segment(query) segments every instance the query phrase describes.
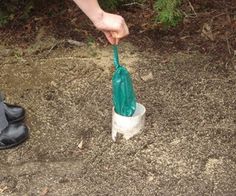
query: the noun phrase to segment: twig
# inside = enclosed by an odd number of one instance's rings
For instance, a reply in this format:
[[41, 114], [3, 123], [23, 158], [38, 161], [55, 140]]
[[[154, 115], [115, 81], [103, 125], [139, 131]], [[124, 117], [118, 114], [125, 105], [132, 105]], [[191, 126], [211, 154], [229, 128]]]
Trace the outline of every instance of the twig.
[[193, 6], [189, 0], [188, 1], [189, 5], [196, 17], [197, 17], [197, 14]]
[[47, 54], [47, 57], [51, 52], [58, 44], [59, 43], [55, 43], [49, 50]]
[[85, 43], [74, 40], [69, 39], [67, 40], [62, 40], [55, 43], [49, 50], [46, 56], [48, 56], [55, 47], [56, 47], [60, 44], [66, 43], [66, 42], [72, 45], [74, 45], [80, 47], [84, 46], [85, 44]]
[[82, 58], [80, 57], [81, 58], [77, 57], [73, 57], [72, 56], [68, 57], [61, 57], [51, 58], [47, 58], [47, 60], [56, 60], [54, 61], [59, 60], [78, 60]]
[[141, 7], [144, 5], [142, 4], [137, 2], [133, 2], [131, 3], [123, 4], [122, 6], [126, 7], [134, 5], [137, 5]]
[[226, 35], [226, 41], [229, 54], [232, 55], [231, 49], [232, 49], [231, 45], [230, 45], [228, 37]]
[[221, 13], [216, 15], [211, 18], [211, 22], [214, 22], [212, 21], [218, 17], [223, 16], [221, 15], [226, 15], [226, 13]]
[[186, 12], [182, 11], [182, 12], [186, 18], [196, 18], [196, 15], [194, 14], [187, 14]]
[[60, 44], [64, 43], [65, 41], [66, 40], [62, 40], [60, 41], [56, 41], [56, 43], [51, 47], [46, 55], [46, 57], [49, 56], [49, 55], [53, 49], [59, 45]]
[[[225, 67], [228, 68], [228, 66], [230, 63], [233, 64], [233, 59], [234, 59], [236, 55], [235, 51], [235, 49], [233, 53], [234, 54], [230, 53], [230, 55], [232, 54], [231, 58], [229, 58], [229, 60], [225, 63]], [[227, 45], [229, 52], [231, 52], [230, 47], [231, 48], [232, 48], [229, 44], [228, 38], [227, 40], [226, 38]], [[236, 69], [236, 65], [235, 68], [233, 69]]]

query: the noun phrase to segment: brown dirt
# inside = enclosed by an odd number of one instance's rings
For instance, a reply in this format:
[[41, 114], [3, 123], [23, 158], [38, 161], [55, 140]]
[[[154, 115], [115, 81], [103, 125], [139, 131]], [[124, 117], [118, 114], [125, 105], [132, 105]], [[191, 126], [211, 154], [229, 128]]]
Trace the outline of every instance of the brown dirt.
[[[233, 0], [222, 1], [218, 0], [207, 0], [193, 1], [184, 1], [181, 8], [184, 17], [183, 22], [176, 27], [165, 30], [164, 25], [154, 23], [155, 15], [152, 6], [146, 3], [143, 7], [137, 6], [125, 6], [114, 12], [121, 14], [125, 18], [130, 30], [130, 36], [126, 39], [141, 50], [155, 49], [163, 53], [182, 51], [198, 51], [203, 54], [208, 54], [218, 60], [222, 60], [230, 66], [234, 66], [233, 57], [235, 56], [236, 40], [236, 21], [235, 17], [236, 11], [236, 2]], [[21, 47], [26, 48], [28, 43], [34, 43], [41, 28], [45, 28], [49, 34], [58, 39], [71, 39], [86, 42], [91, 42], [95, 41], [102, 45], [108, 45], [102, 33], [95, 30], [92, 24], [88, 19], [76, 6], [73, 2], [69, 1], [58, 3], [50, 2], [38, 5], [30, 17], [25, 21], [20, 21], [16, 19], [11, 22], [6, 28], [0, 30], [2, 39], [10, 44], [17, 44]]]
[[[0, 46], [0, 83], [8, 102], [20, 104], [27, 109], [27, 124], [30, 129], [30, 137], [28, 141], [17, 148], [0, 152], [0, 195], [137, 195], [236, 195], [236, 98], [235, 55], [227, 56], [228, 60], [223, 58], [218, 58], [212, 53], [199, 50], [202, 42], [181, 39], [181, 43], [196, 47], [178, 47], [180, 43], [171, 40], [178, 40], [178, 35], [172, 31], [156, 34], [157, 30], [146, 30], [142, 33], [134, 30], [140, 26], [131, 28], [131, 36], [120, 45], [120, 55], [121, 61], [131, 72], [138, 100], [146, 106], [147, 112], [145, 131], [128, 141], [120, 138], [115, 144], [111, 138], [111, 79], [113, 71], [111, 46], [106, 46], [101, 34], [90, 30], [90, 26], [84, 22], [84, 30], [77, 31], [70, 22], [66, 32], [64, 27], [53, 34], [51, 27], [35, 23], [35, 30], [29, 30], [30, 36], [20, 28], [14, 29], [15, 34], [8, 30], [1, 32], [3, 40]], [[72, 45], [67, 42], [69, 38], [74, 40], [81, 41], [81, 46]], [[211, 42], [207, 40], [205, 43], [208, 48]], [[83, 141], [82, 150], [77, 146]], [[71, 34], [72, 30], [77, 33]]]
[[[161, 55], [157, 52], [141, 52], [133, 45], [125, 43], [121, 45], [121, 60], [131, 71], [139, 101], [147, 107], [147, 120], [144, 132], [128, 141], [121, 139], [116, 143], [111, 142], [111, 94], [112, 56], [111, 47], [102, 47], [94, 45], [70, 48], [60, 45], [55, 50], [46, 49], [36, 55], [32, 49], [24, 51], [24, 55], [18, 54], [16, 46], [2, 48], [0, 78], [1, 87], [7, 96], [8, 102], [22, 104], [27, 110], [27, 123], [30, 128], [30, 139], [24, 144], [15, 149], [0, 152], [0, 190], [3, 195], [37, 195], [45, 193], [49, 195], [219, 195], [235, 195], [236, 165], [235, 149], [236, 141], [236, 110], [235, 105], [236, 89], [236, 80], [234, 71], [221, 62], [212, 61], [212, 57], [195, 52], [180, 52], [169, 55]], [[153, 76], [146, 81], [141, 80], [151, 72]], [[79, 150], [78, 145], [83, 140], [83, 148]]]

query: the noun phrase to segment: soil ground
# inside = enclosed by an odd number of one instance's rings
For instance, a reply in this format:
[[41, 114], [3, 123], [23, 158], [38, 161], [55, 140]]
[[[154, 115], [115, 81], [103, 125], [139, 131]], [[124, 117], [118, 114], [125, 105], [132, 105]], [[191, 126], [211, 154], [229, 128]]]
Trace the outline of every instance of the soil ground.
[[[111, 79], [113, 71], [112, 52], [111, 47], [90, 40], [69, 44], [66, 37], [50, 35], [45, 28], [40, 28], [31, 43], [25, 45], [21, 42], [11, 43], [5, 41], [0, 44], [0, 84], [8, 102], [19, 104], [25, 107], [27, 111], [26, 122], [30, 129], [30, 138], [22, 145], [16, 148], [0, 152], [0, 195], [117, 195], [236, 195], [236, 87], [235, 54], [227, 59], [217, 58], [211, 53], [206, 53], [188, 45], [190, 49], [166, 48], [165, 52], [162, 47], [149, 47], [144, 44], [153, 37], [146, 35], [136, 37], [143, 40], [142, 44], [135, 44], [135, 39], [123, 41], [120, 46], [120, 60], [128, 69], [132, 75], [138, 101], [146, 106], [147, 111], [145, 128], [142, 133], [127, 141], [119, 137], [116, 143], [111, 140]], [[165, 40], [169, 35], [160, 35], [160, 39]], [[15, 38], [12, 33], [8, 40]]]

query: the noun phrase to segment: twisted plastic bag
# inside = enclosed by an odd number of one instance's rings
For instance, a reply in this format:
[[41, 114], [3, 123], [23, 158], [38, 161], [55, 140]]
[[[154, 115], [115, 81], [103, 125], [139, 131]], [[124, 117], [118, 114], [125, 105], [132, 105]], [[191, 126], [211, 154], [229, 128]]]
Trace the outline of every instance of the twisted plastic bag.
[[121, 115], [124, 116], [132, 116], [134, 113], [136, 109], [136, 98], [135, 93], [133, 87], [132, 80], [128, 71], [125, 67], [119, 64], [118, 49], [117, 44], [113, 46], [114, 57], [114, 61], [115, 71], [112, 78], [112, 92], [114, 108], [116, 113]]

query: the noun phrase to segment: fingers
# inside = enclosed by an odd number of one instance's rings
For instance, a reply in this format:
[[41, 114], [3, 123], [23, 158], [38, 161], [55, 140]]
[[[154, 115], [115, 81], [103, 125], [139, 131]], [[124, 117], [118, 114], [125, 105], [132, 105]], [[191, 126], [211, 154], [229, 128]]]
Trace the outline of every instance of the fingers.
[[129, 30], [123, 18], [122, 19], [122, 20], [119, 26], [112, 32], [112, 36], [115, 38], [116, 38], [120, 39], [125, 37], [129, 34]]
[[112, 32], [108, 32], [104, 31], [104, 33], [108, 41], [113, 45], [116, 44], [114, 45], [118, 45], [120, 38], [117, 38], [117, 37], [116, 33]]
[[119, 38], [115, 38], [115, 44], [118, 45], [120, 39]]
[[116, 43], [116, 39], [113, 37], [111, 32], [104, 31], [104, 33], [107, 39], [112, 45], [117, 44], [119, 43]]
[[123, 38], [127, 36], [128, 34], [129, 36], [129, 30], [125, 22], [124, 22], [120, 27], [115, 30], [117, 31], [110, 32], [110, 34], [115, 40], [115, 44], [118, 44], [121, 38]]
[[117, 45], [120, 39], [125, 37], [129, 34], [129, 30], [124, 20], [122, 20], [122, 24], [121, 25], [116, 31], [111, 33], [113, 37], [114, 39], [115, 37], [116, 43]]
[[95, 26], [100, 30], [103, 31], [108, 41], [112, 44], [118, 44], [119, 40], [122, 38], [123, 38], [129, 34], [129, 30], [123, 17], [120, 17], [122, 16], [106, 13], [103, 14], [103, 19], [96, 23], [95, 22]]
[[118, 45], [120, 38], [117, 32], [111, 32], [111, 36], [114, 38], [116, 46], [117, 45]]

